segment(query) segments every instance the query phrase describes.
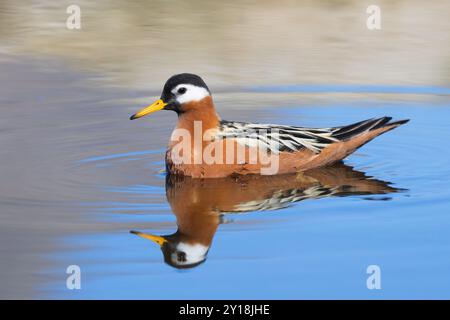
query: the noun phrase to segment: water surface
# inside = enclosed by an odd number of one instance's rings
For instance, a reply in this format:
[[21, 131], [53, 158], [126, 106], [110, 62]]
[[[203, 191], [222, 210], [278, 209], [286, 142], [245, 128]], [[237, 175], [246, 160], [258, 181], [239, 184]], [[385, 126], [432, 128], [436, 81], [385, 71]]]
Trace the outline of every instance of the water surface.
[[[386, 27], [377, 35], [365, 30], [365, 3], [345, 1], [336, 6], [329, 2], [289, 2], [285, 5], [244, 3], [214, 4], [198, 1], [198, 6], [184, 6], [177, 2], [140, 2], [128, 7], [118, 2], [80, 3], [85, 19], [82, 31], [65, 30], [65, 6], [44, 1], [41, 5], [3, 1], [0, 7], [0, 151], [1, 159], [0, 172], [0, 298], [290, 298], [450, 298], [449, 178], [450, 174], [448, 142], [450, 109], [448, 3], [440, 0], [425, 8], [415, 1], [384, 2]], [[127, 121], [130, 114], [157, 97], [165, 79], [174, 73], [187, 71], [201, 74], [210, 86], [219, 112], [224, 119], [321, 127], [347, 124], [368, 118], [388, 115], [398, 119], [410, 118], [410, 123], [372, 141], [341, 164], [297, 176], [211, 181], [169, 180], [164, 173], [164, 151], [177, 115], [164, 111], [138, 121]], [[161, 249], [148, 236], [166, 236], [175, 243], [181, 234], [210, 249], [197, 255], [189, 269], [173, 262], [171, 247]], [[66, 267], [75, 264], [82, 269], [82, 290], [66, 289]], [[382, 269], [382, 290], [366, 289], [366, 267], [375, 264]], [[416, 16], [414, 25], [406, 18]]]

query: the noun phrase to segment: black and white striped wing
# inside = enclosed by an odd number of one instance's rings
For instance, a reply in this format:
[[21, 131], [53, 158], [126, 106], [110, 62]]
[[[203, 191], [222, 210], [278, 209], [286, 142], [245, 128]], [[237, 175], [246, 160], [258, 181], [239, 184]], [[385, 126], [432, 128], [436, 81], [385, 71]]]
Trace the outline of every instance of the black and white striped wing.
[[270, 197], [258, 200], [250, 201], [236, 205], [230, 213], [242, 213], [256, 211], [278, 210], [289, 206], [296, 202], [309, 199], [318, 199], [332, 196], [339, 192], [338, 187], [325, 187], [321, 185], [316, 185], [305, 189], [300, 189], [280, 190], [273, 193]]
[[350, 139], [366, 132], [387, 126], [401, 125], [409, 120], [404, 120], [390, 123], [391, 117], [381, 117], [383, 118], [370, 119], [349, 125], [329, 128], [310, 128], [268, 124], [258, 124], [242, 122], [221, 121], [218, 136], [220, 138], [235, 138], [240, 143], [250, 147], [254, 146], [263, 147], [273, 152], [295, 152], [305, 148], [317, 153], [330, 144], [341, 141], [346, 141]]
[[339, 141], [331, 136], [334, 129], [330, 128], [317, 129], [278, 125], [266, 124], [259, 124], [240, 122], [222, 121], [218, 135], [221, 138], [235, 138], [240, 143], [250, 147], [262, 147], [266, 148], [272, 152], [294, 152], [305, 148], [313, 151], [317, 153], [331, 143]]

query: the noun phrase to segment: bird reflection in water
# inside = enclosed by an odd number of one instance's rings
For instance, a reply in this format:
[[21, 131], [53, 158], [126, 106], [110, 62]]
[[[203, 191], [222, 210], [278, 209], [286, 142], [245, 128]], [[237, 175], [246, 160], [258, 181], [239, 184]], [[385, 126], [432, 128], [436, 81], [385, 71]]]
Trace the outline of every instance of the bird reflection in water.
[[333, 196], [339, 197], [357, 195], [370, 195], [394, 193], [401, 190], [390, 186], [389, 182], [374, 179], [342, 163], [338, 163], [333, 166], [319, 168], [299, 173], [274, 176], [264, 176], [252, 175], [213, 179], [198, 179], [187, 177], [168, 175], [166, 179], [166, 197], [177, 220], [178, 229], [174, 234], [161, 236], [135, 231], [130, 232], [143, 238], [151, 240], [160, 246], [166, 263], [176, 268], [191, 268], [197, 266], [206, 260], [207, 254], [219, 225], [224, 221], [223, 216], [229, 213], [240, 213], [280, 209], [288, 206], [292, 203], [308, 199], [316, 199]]

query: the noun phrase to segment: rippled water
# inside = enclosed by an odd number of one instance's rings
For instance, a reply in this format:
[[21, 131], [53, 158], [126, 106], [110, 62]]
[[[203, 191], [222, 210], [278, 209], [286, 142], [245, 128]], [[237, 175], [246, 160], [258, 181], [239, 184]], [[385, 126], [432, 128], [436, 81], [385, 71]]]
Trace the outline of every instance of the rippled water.
[[[418, 298], [449, 298], [450, 292], [450, 215], [450, 169], [448, 144], [450, 107], [448, 24], [437, 18], [449, 10], [444, 0], [417, 17], [419, 26], [409, 26], [387, 15], [387, 29], [378, 40], [359, 28], [358, 5], [350, 1], [336, 8], [329, 4], [288, 4], [284, 9], [267, 3], [252, 11], [240, 3], [221, 7], [224, 13], [213, 16], [222, 23], [205, 32], [213, 23], [206, 18], [218, 5], [203, 8], [196, 18], [196, 8], [184, 8], [188, 18], [179, 12], [171, 19], [164, 4], [124, 6], [117, 2], [93, 5], [80, 1], [88, 20], [84, 31], [74, 35], [59, 25], [65, 18], [65, 8], [57, 5], [29, 5], [6, 1], [0, 7], [0, 25], [8, 23], [15, 28], [1, 29], [0, 64], [0, 175], [0, 298]], [[288, 124], [317, 127], [347, 124], [368, 118], [387, 115], [398, 119], [411, 118], [410, 123], [372, 141], [339, 165], [293, 176], [209, 180], [167, 179], [164, 170], [164, 151], [177, 116], [165, 111], [139, 121], [128, 121], [129, 115], [158, 95], [166, 76], [179, 71], [199, 72], [210, 83], [218, 109], [224, 119]], [[176, 262], [173, 248], [182, 236], [209, 249], [196, 255], [190, 268]], [[66, 267], [75, 264], [82, 268], [82, 290], [66, 290]], [[382, 290], [368, 290], [366, 267], [377, 264], [382, 270]], [[380, 52], [377, 60], [365, 65], [362, 61], [374, 48]], [[143, 24], [139, 12], [145, 8], [149, 16], [166, 16]], [[280, 22], [272, 32], [264, 20], [271, 14]], [[390, 8], [399, 15], [405, 3], [400, 1]], [[328, 30], [318, 27], [324, 19], [336, 26]], [[180, 50], [170, 50], [170, 38], [177, 39]], [[275, 35], [294, 35], [296, 29], [301, 42]], [[163, 249], [153, 242], [167, 235]], [[416, 2], [408, 7], [412, 12], [422, 9]], [[233, 32], [238, 21], [245, 32]], [[352, 34], [345, 37], [337, 31], [351, 30]], [[274, 51], [267, 41], [284, 51]], [[316, 31], [307, 37], [305, 29]], [[183, 26], [190, 32], [180, 34]], [[64, 43], [69, 35], [76, 38]]]

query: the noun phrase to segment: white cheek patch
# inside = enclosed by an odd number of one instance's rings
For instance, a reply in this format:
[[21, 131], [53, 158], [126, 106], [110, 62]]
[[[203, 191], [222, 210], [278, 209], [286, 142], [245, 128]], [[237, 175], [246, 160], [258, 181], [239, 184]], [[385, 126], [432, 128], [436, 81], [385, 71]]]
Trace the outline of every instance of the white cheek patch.
[[[172, 91], [172, 93], [176, 96], [176, 100], [181, 104], [194, 101], [199, 101], [206, 97], [210, 95], [208, 91], [205, 88], [192, 85], [193, 84], [180, 84], [175, 87]], [[183, 94], [179, 94], [178, 91], [181, 88], [186, 88], [186, 92]]]
[[184, 265], [196, 263], [204, 260], [209, 248], [209, 247], [205, 246], [201, 244], [192, 244], [194, 245], [180, 242], [177, 247], [177, 251], [181, 251], [185, 253], [185, 256], [186, 260], [184, 261], [178, 261], [177, 253], [176, 252], [172, 253], [171, 257], [172, 261], [176, 262], [176, 264], [180, 265]]

